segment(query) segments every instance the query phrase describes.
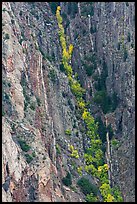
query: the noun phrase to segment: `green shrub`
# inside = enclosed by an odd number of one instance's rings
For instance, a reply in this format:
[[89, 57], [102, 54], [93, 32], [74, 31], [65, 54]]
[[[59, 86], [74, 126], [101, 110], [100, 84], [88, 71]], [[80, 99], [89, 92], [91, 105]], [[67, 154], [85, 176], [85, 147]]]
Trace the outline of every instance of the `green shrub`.
[[30, 101], [30, 97], [28, 95], [24, 95], [25, 97], [26, 102], [29, 103]]
[[101, 107], [104, 114], [105, 114], [111, 111], [113, 112], [117, 107], [119, 102], [119, 98], [117, 97], [116, 93], [113, 93], [112, 97], [111, 97], [108, 95], [106, 90], [103, 90], [96, 92], [94, 97], [93, 100], [96, 104], [100, 105], [100, 107]]
[[15, 124], [12, 124], [11, 127], [14, 132], [16, 131]]
[[28, 106], [28, 102], [25, 101], [24, 104], [24, 111], [26, 111]]
[[26, 152], [30, 150], [31, 146], [30, 147], [27, 143], [26, 145], [26, 141], [22, 140], [20, 140], [18, 141], [22, 150]]
[[82, 97], [85, 92], [85, 90], [83, 89], [78, 81], [74, 80], [75, 81], [72, 81], [70, 85], [72, 93], [76, 96], [77, 99]]
[[123, 199], [119, 188], [117, 187], [113, 187], [112, 190], [113, 194], [115, 198], [114, 202], [123, 202]]
[[57, 74], [55, 70], [50, 70], [49, 73], [48, 77], [52, 80], [51, 81], [55, 83], [57, 78]]
[[87, 178], [83, 177], [80, 179], [79, 179], [77, 183], [79, 187], [80, 187], [82, 192], [86, 195], [92, 193], [95, 195], [97, 195], [98, 191], [98, 189], [95, 185], [91, 184], [89, 180]]
[[78, 174], [81, 176], [82, 176], [82, 166], [79, 166], [77, 169]]
[[106, 141], [106, 133], [107, 133], [105, 124], [103, 122], [101, 119], [101, 117], [98, 117], [96, 120], [97, 123], [98, 121], [98, 133], [100, 137], [100, 138], [102, 141], [102, 143], [105, 143]]
[[2, 11], [5, 12], [6, 10], [6, 8], [3, 8]]
[[4, 39], [6, 40], [10, 39], [10, 37], [8, 33], [6, 33]]
[[131, 35], [129, 31], [128, 34], [127, 39], [129, 43], [131, 40]]
[[132, 43], [131, 42], [131, 47], [134, 48], [134, 44]]
[[71, 135], [71, 130], [70, 129], [66, 129], [65, 132], [66, 135]]
[[91, 193], [86, 195], [86, 201], [89, 202], [97, 202], [97, 197], [95, 196], [94, 195], [92, 192]]
[[36, 109], [36, 105], [35, 102], [33, 102], [30, 104], [30, 108], [34, 111]]
[[62, 180], [63, 184], [67, 186], [71, 186], [72, 184], [72, 180], [71, 175], [68, 171], [66, 177], [65, 176]]
[[11, 87], [11, 83], [9, 81], [8, 83], [8, 87]]
[[6, 92], [5, 94], [5, 99], [8, 100], [11, 98], [9, 96]]
[[119, 147], [119, 141], [116, 139], [112, 139], [111, 141], [111, 145], [114, 147]]
[[73, 191], [77, 193], [77, 190], [75, 186], [71, 186], [72, 191]]
[[36, 157], [36, 153], [34, 152], [32, 152], [32, 157]]
[[56, 150], [57, 154], [61, 154], [61, 150], [59, 145], [57, 143], [56, 146]]
[[33, 160], [33, 157], [31, 155], [27, 154], [25, 154], [26, 160], [28, 164]]
[[94, 70], [92, 65], [90, 65], [86, 64], [84, 67], [86, 71], [86, 73], [89, 77], [90, 76], [92, 75]]
[[63, 72], [65, 72], [65, 69], [63, 63], [61, 63], [60, 66], [60, 70]]
[[63, 12], [62, 14], [62, 18], [64, 19], [65, 22], [67, 20], [67, 16], [65, 12]]

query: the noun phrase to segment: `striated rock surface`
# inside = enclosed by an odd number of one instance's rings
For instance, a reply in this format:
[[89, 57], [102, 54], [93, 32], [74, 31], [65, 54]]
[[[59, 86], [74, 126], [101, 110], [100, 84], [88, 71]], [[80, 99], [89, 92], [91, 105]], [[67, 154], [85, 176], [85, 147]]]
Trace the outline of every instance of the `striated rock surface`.
[[[85, 134], [82, 130], [82, 123], [77, 113], [76, 102], [74, 97], [70, 89], [67, 77], [61, 70], [60, 66], [61, 62], [61, 48], [59, 40], [56, 16], [50, 3], [46, 2], [2, 2], [2, 86], [3, 90], [2, 95], [3, 99], [2, 104], [2, 170], [2, 202], [85, 202], [85, 197], [77, 186], [77, 182], [80, 177], [77, 171], [77, 167], [85, 165], [83, 159], [85, 144], [87, 142]], [[118, 142], [118, 146], [111, 145], [111, 181], [112, 185], [117, 184], [120, 188], [124, 201], [129, 202], [135, 202], [135, 89], [135, 19], [134, 2], [97, 2], [91, 4], [91, 2], [60, 2], [62, 16], [68, 43], [74, 44], [74, 50], [72, 60], [72, 66], [74, 71], [78, 73], [78, 77], [82, 85], [87, 91], [85, 97], [87, 101], [91, 102], [89, 109], [94, 117], [101, 116], [104, 123], [107, 117], [108, 124], [111, 124], [114, 136]], [[97, 92], [97, 79], [102, 77], [103, 70], [107, 70], [104, 77], [107, 93], [111, 98], [114, 92], [119, 100], [114, 109], [104, 113], [99, 105], [92, 101]], [[62, 183], [62, 178], [66, 176], [67, 172], [71, 172], [72, 176], [72, 184], [73, 188], [67, 187]], [[78, 151], [79, 155], [79, 159], [71, 158], [68, 146], [69, 144], [74, 146]], [[93, 70], [91, 74], [87, 66], [87, 63]], [[66, 130], [70, 130], [70, 134], [66, 134]], [[88, 175], [83, 171], [84, 176]]]

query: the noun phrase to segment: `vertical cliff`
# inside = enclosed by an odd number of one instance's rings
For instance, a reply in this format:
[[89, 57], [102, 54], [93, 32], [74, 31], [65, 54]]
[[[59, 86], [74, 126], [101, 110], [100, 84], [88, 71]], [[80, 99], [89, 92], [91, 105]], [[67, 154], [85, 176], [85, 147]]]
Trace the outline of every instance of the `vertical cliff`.
[[[76, 99], [71, 90], [69, 81], [64, 71], [62, 64], [62, 50], [59, 38], [58, 31], [59, 30], [55, 13], [58, 5], [60, 5], [66, 37], [67, 44], [73, 44], [74, 48], [71, 63], [73, 69], [73, 73], [85, 90], [84, 98], [88, 105], [88, 109], [98, 122], [102, 142], [104, 146], [105, 158], [110, 168], [110, 182], [111, 186], [119, 186], [124, 201], [135, 201], [135, 195], [135, 112], [135, 15], [134, 2], [50, 2], [3, 2], [2, 9], [2, 95], [3, 98], [2, 103], [2, 172], [2, 190], [3, 202], [20, 202], [24, 201], [31, 202], [67, 202], [80, 202], [85, 201], [85, 194], [81, 192], [77, 182], [84, 175], [97, 189], [99, 184], [96, 179], [85, 171], [85, 166], [84, 153], [89, 143], [89, 139], [86, 135], [84, 122], [81, 120]], [[72, 185], [67, 185], [62, 179], [71, 174]], [[78, 159], [72, 152], [70, 146], [74, 148], [78, 155]], [[100, 201], [103, 199], [98, 191], [97, 196]], [[106, 139], [106, 132], [108, 132], [108, 136]]]

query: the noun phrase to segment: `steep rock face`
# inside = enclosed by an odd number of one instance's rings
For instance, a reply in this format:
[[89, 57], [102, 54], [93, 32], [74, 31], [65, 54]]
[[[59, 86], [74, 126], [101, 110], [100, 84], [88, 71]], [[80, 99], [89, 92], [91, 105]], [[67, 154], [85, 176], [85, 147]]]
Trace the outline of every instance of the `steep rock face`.
[[[106, 86], [107, 92], [110, 96], [115, 92], [119, 99], [118, 105], [113, 113], [106, 114], [108, 121], [113, 127], [114, 135], [119, 141], [119, 148], [111, 147], [111, 153], [112, 183], [118, 184], [122, 191], [125, 201], [133, 201], [135, 194], [135, 185], [134, 181], [135, 171], [135, 128], [135, 55], [135, 15], [134, 11], [135, 7], [133, 2], [128, 3], [124, 2], [104, 2], [92, 3], [93, 2], [86, 3], [82, 2], [77, 5], [72, 3], [61, 3], [62, 9], [62, 13], [68, 13], [67, 17], [70, 21], [69, 25], [66, 29], [67, 34], [70, 36], [71, 40], [74, 44], [73, 65], [74, 69], [78, 72], [80, 78], [87, 90], [92, 90], [92, 97], [88, 96], [92, 99], [96, 91], [94, 89], [96, 81], [94, 74], [100, 77], [103, 68], [103, 61], [105, 61], [108, 72], [106, 79]], [[86, 68], [82, 62], [87, 55], [91, 57], [94, 53], [98, 62], [95, 70], [92, 75], [88, 77], [85, 73]], [[70, 7], [76, 9], [71, 12], [70, 11]], [[88, 60], [86, 64], [90, 63]]]
[[[28, 3], [3, 3], [3, 89], [3, 156], [3, 184], [4, 186], [3, 201], [56, 201], [82, 201], [78, 194], [68, 188], [62, 187], [61, 179], [65, 176], [67, 171], [69, 171], [70, 158], [68, 150], [68, 143], [72, 144], [82, 151], [82, 146], [75, 135], [78, 128], [73, 131], [73, 124], [76, 119], [74, 112], [75, 110], [75, 103], [69, 88], [65, 74], [60, 73], [57, 66], [49, 61], [50, 60], [41, 54], [46, 53], [55, 52], [52, 48], [54, 43], [48, 36], [40, 38], [45, 42], [39, 41], [37, 28], [31, 28], [27, 27], [26, 15], [20, 15], [21, 11], [27, 14], [31, 8]], [[49, 6], [45, 3], [44, 12], [43, 16], [45, 23], [41, 24], [39, 30], [44, 33], [51, 32], [52, 36], [57, 36], [57, 25], [55, 19], [53, 21], [55, 29], [47, 26], [47, 31], [43, 30], [47, 20], [51, 16], [49, 15], [44, 19], [45, 12], [49, 10]], [[59, 56], [58, 50], [59, 44], [58, 40], [54, 40], [57, 46], [54, 46], [55, 50], [56, 64], [59, 64], [58, 60]], [[70, 129], [73, 135], [69, 136], [65, 135], [65, 129]], [[11, 177], [10, 178], [9, 184], [5, 190], [7, 176]], [[38, 3], [36, 8], [40, 13], [42, 5]], [[33, 15], [27, 18], [30, 19], [30, 25], [33, 26]], [[57, 143], [59, 147], [61, 152], [56, 153]], [[6, 165], [8, 165], [9, 172], [6, 174]], [[68, 107], [68, 100], [66, 96], [69, 96], [70, 99]], [[9, 39], [4, 36], [9, 35]], [[41, 53], [39, 49], [44, 49]], [[13, 161], [15, 166], [11, 165]], [[47, 52], [45, 44], [47, 46]], [[29, 150], [26, 150], [27, 146]]]
[[[76, 185], [79, 175], [76, 168], [84, 165], [83, 156], [84, 150], [83, 141], [85, 137], [81, 130], [81, 122], [76, 115], [75, 99], [70, 90], [67, 78], [64, 73], [60, 71], [61, 55], [61, 49], [59, 41], [56, 17], [52, 12], [50, 5], [46, 2], [27, 2], [5, 3], [3, 5], [3, 47], [2, 51], [3, 55], [3, 122], [3, 201], [9, 202], [32, 201], [48, 201], [52, 202], [61, 201], [73, 201], [79, 202], [84, 201], [84, 195], [80, 192]], [[113, 128], [114, 134], [120, 144], [118, 148], [111, 146], [111, 156], [112, 184], [118, 184], [121, 190], [125, 201], [134, 201], [135, 192], [134, 183], [135, 176], [134, 169], [134, 152], [135, 148], [134, 137], [134, 65], [134, 3], [103, 3], [98, 2], [93, 4], [85, 3], [70, 3], [60, 2], [62, 15], [65, 13], [63, 21], [67, 35], [67, 41], [75, 46], [72, 61], [72, 66], [77, 73], [82, 84], [87, 90], [86, 98], [91, 101], [96, 92], [94, 75], [100, 76], [104, 68], [103, 64], [104, 60], [107, 67], [108, 74], [105, 80], [107, 92], [110, 96], [115, 92], [120, 100], [114, 112], [105, 115], [96, 104], [92, 103], [91, 108], [93, 115], [100, 114], [105, 122], [105, 116]], [[76, 189], [75, 191], [63, 185], [61, 179], [66, 176], [67, 171], [71, 172], [73, 176], [73, 184]], [[87, 76], [84, 64], [91, 63], [89, 58], [96, 61], [96, 65], [91, 76]], [[68, 144], [73, 145], [78, 151], [80, 159], [71, 158], [68, 148]], [[65, 133], [66, 130], [70, 130], [70, 135]], [[92, 97], [90, 92], [92, 89]]]

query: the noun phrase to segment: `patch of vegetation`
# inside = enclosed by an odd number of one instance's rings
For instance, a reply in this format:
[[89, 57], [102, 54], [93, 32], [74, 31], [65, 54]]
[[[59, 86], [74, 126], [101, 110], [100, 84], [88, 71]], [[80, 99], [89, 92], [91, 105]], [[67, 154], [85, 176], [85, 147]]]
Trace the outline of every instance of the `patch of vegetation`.
[[26, 152], [30, 150], [31, 148], [32, 147], [28, 145], [25, 140], [19, 140], [18, 143], [19, 143], [22, 150]]
[[96, 104], [100, 105], [100, 106], [105, 114], [110, 111], [110, 106], [111, 100], [109, 96], [108, 96], [106, 91], [104, 90], [96, 92], [94, 97], [93, 100]]
[[36, 154], [33, 150], [32, 155], [32, 157], [36, 157]]
[[34, 102], [33, 101], [30, 105], [30, 107], [34, 112], [36, 108], [36, 103]]
[[65, 176], [62, 180], [63, 184], [67, 186], [71, 186], [72, 184], [72, 180], [71, 175], [68, 171], [66, 177]]
[[96, 58], [95, 54], [91, 55], [86, 55], [83, 62], [84, 69], [86, 70], [86, 74], [89, 76], [91, 76], [97, 67]]
[[10, 37], [8, 33], [6, 33], [4, 37], [4, 40], [6, 40], [10, 39]]
[[24, 111], [26, 111], [28, 106], [28, 102], [25, 101], [24, 104]]
[[56, 146], [56, 150], [57, 154], [61, 154], [61, 150], [59, 145], [57, 143]]
[[95, 2], [89, 2], [87, 7], [85, 7], [85, 6], [81, 8], [81, 12], [82, 16], [85, 16], [86, 17], [90, 14], [92, 17], [94, 14], [94, 10], [93, 3]]
[[113, 112], [117, 107], [119, 103], [119, 99], [116, 94], [117, 93], [113, 93], [112, 97], [111, 97], [107, 94], [106, 90], [103, 90], [96, 92], [94, 97], [93, 100], [96, 104], [100, 105], [100, 106], [102, 109], [104, 114], [105, 114], [112, 111]]
[[79, 187], [80, 187], [82, 192], [86, 195], [92, 193], [95, 195], [97, 195], [98, 191], [98, 188], [90, 182], [87, 178], [83, 177], [79, 179], [77, 183]]
[[103, 66], [102, 64], [103, 68], [100, 76], [98, 79], [97, 83], [95, 85], [96, 90], [99, 91], [106, 90], [106, 79], [108, 75], [108, 69], [107, 65], [105, 61], [103, 61]]
[[26, 160], [28, 164], [33, 160], [33, 157], [31, 155], [27, 154], [25, 154]]
[[11, 23], [14, 24], [15, 24], [15, 22], [12, 18], [11, 20]]
[[72, 133], [70, 129], [66, 129], [65, 132], [66, 135], [71, 135], [71, 133]]
[[[57, 7], [56, 15], [58, 23], [59, 29], [59, 35], [62, 48], [62, 60], [65, 70], [65, 72], [68, 78], [70, 87], [72, 92], [75, 95], [76, 99], [78, 105], [79, 103], [78, 111], [76, 111], [77, 116], [79, 119], [83, 119], [84, 124], [85, 128], [84, 129], [87, 136], [90, 140], [90, 143], [89, 148], [86, 149], [86, 154], [85, 152], [84, 157], [86, 164], [85, 168], [86, 172], [99, 179], [99, 188], [101, 192], [101, 194], [104, 200], [105, 201], [109, 202], [109, 201], [113, 202], [114, 201], [114, 197], [110, 191], [110, 189], [112, 189], [109, 184], [108, 175], [108, 165], [104, 163], [103, 159], [102, 142], [97, 132], [98, 126], [94, 119], [90, 113], [87, 108], [88, 108], [87, 105], [83, 107], [83, 100], [85, 104], [84, 94], [85, 92], [78, 80], [73, 78], [73, 71], [71, 65], [69, 65], [69, 61], [71, 58], [73, 49], [73, 45], [70, 45], [68, 50], [67, 47], [64, 30], [62, 22], [63, 20], [60, 14], [60, 10], [61, 10], [60, 6]], [[99, 90], [97, 91], [105, 91], [106, 93], [106, 83], [105, 85], [106, 78], [108, 74], [107, 71], [107, 67], [104, 59], [103, 64], [103, 71], [102, 71], [100, 79], [102, 83]], [[71, 153], [70, 157], [79, 158], [78, 151], [74, 149], [74, 145], [70, 145], [69, 144], [68, 149]], [[89, 191], [84, 193], [87, 194], [85, 195], [92, 193]], [[89, 187], [88, 183], [85, 185]], [[90, 2], [91, 4], [92, 6], [92, 2]], [[102, 86], [103, 83], [103, 88]], [[84, 189], [87, 187], [83, 188]], [[104, 193], [105, 190], [105, 195]]]
[[60, 4], [60, 2], [49, 2], [50, 7], [53, 14], [56, 14], [57, 5], [58, 7]]
[[71, 77], [69, 78], [70, 80], [70, 85], [72, 93], [76, 96], [77, 99], [82, 98], [82, 97], [85, 92], [85, 91], [81, 86], [79, 82], [75, 80]]
[[37, 103], [39, 107], [41, 104], [41, 99], [38, 97], [36, 97]]
[[123, 200], [119, 187], [113, 187], [112, 190], [113, 194], [115, 198], [114, 202], [123, 202]]
[[89, 202], [97, 202], [98, 200], [96, 196], [94, 196], [94, 195], [91, 191], [91, 193], [86, 195], [86, 201]]
[[6, 92], [5, 94], [5, 100], [8, 100], [6, 101], [10, 100], [10, 98], [8, 94]]
[[116, 93], [114, 92], [112, 95], [111, 102], [112, 100], [111, 104], [111, 108], [112, 112], [116, 109], [119, 103], [119, 99], [120, 100]]
[[119, 148], [119, 144], [120, 144], [118, 140], [117, 139], [113, 139], [112, 138], [111, 143], [112, 146], [117, 148], [118, 146]]
[[131, 47], [134, 48], [134, 44], [132, 43], [131, 42]]
[[8, 83], [8, 87], [11, 87], [11, 83], [9, 81]]
[[74, 149], [74, 146], [73, 145], [69, 145], [69, 151], [71, 152], [70, 156], [75, 158], [78, 159], [79, 157], [78, 150]]
[[98, 121], [98, 133], [100, 136], [101, 141], [102, 139], [102, 143], [105, 143], [106, 141], [106, 134], [107, 132], [106, 127], [102, 120], [101, 121], [101, 117], [98, 117], [96, 120], [97, 123]]
[[15, 133], [16, 130], [14, 122], [11, 126], [12, 129]]
[[84, 67], [86, 71], [86, 73], [89, 77], [90, 76], [92, 75], [94, 70], [93, 67], [93, 66], [87, 64], [86, 63]]
[[129, 43], [131, 40], [131, 35], [129, 31], [128, 34], [127, 39]]
[[63, 63], [61, 63], [60, 66], [60, 71], [65, 72], [65, 69]]
[[78, 7], [77, 2], [68, 2], [68, 12], [67, 10], [68, 15], [71, 15], [73, 19], [74, 17], [75, 19], [75, 16], [78, 11]]
[[51, 80], [54, 84], [55, 83], [57, 78], [57, 74], [55, 70], [50, 70], [48, 76]]
[[72, 191], [77, 192], [77, 190], [75, 186], [71, 186]]
[[46, 157], [44, 155], [43, 160], [46, 160]]
[[6, 8], [3, 8], [2, 11], [5, 12], [6, 12]]
[[79, 166], [77, 169], [78, 174], [81, 176], [82, 176], [82, 166]]

